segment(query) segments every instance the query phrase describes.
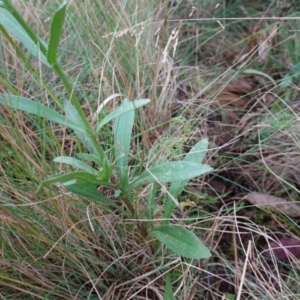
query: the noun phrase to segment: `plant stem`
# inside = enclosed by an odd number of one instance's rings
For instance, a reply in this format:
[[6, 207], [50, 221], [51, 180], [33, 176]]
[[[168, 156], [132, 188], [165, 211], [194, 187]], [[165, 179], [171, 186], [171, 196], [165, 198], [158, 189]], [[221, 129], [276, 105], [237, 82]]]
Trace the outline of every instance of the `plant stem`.
[[53, 64], [53, 69], [55, 72], [59, 77], [63, 83], [67, 92], [70, 95], [72, 104], [73, 104], [84, 126], [91, 138], [93, 142], [94, 146], [98, 153], [101, 160], [104, 161], [106, 160], [106, 156], [102, 148], [97, 140], [95, 133], [87, 119], [82, 108], [78, 99], [75, 95], [72, 87], [66, 75], [62, 69], [59, 64]]

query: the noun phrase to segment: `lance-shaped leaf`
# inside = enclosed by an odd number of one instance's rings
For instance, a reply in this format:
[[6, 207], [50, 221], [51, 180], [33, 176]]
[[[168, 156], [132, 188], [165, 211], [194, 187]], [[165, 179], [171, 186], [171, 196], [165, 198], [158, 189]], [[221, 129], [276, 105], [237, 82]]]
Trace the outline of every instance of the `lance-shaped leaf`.
[[74, 167], [75, 168], [85, 171], [92, 174], [96, 175], [97, 171], [93, 168], [87, 164], [75, 158], [70, 157], [66, 156], [61, 156], [57, 157], [53, 160], [54, 162], [66, 164]]
[[212, 169], [210, 166], [202, 164], [192, 162], [184, 161], [178, 161], [174, 162], [169, 162], [153, 167], [148, 170], [145, 170], [142, 174], [132, 181], [130, 185], [129, 184], [129, 189], [136, 187], [144, 183], [165, 182], [169, 182], [187, 180], [202, 175], [211, 171]]
[[103, 185], [107, 186], [109, 184], [99, 179], [95, 176], [90, 173], [82, 171], [77, 171], [79, 172], [74, 172], [57, 175], [47, 179], [42, 182], [37, 192], [38, 193], [41, 189], [42, 187], [56, 183], [60, 183], [63, 184], [67, 182], [71, 182], [76, 183], [77, 181], [80, 182], [84, 182], [95, 185]]
[[[101, 120], [97, 127], [96, 131], [99, 132], [99, 131], [104, 125], [108, 123], [112, 120], [131, 110], [137, 109], [138, 108], [150, 102], [150, 100], [148, 99], [144, 99], [132, 101], [125, 99], [124, 102], [125, 103], [113, 111]], [[126, 103], [125, 102], [125, 100], [127, 100]]]
[[114, 201], [103, 196], [94, 185], [88, 183], [83, 181], [79, 180], [75, 183], [71, 181], [64, 183], [63, 186], [69, 191], [73, 193], [84, 197], [90, 199], [94, 200], [101, 203], [105, 205], [108, 205], [115, 208], [122, 214], [125, 216], [130, 216], [130, 214]]
[[195, 234], [188, 230], [184, 228], [172, 225], [162, 225], [155, 228], [151, 231], [149, 235], [157, 238], [160, 242], [164, 244], [170, 249], [174, 252], [182, 256], [189, 258], [200, 259], [209, 258], [211, 255], [209, 250], [199, 239]]
[[112, 205], [110, 206], [119, 207], [116, 203], [100, 194], [100, 193], [97, 188], [93, 185], [86, 182], [77, 181], [76, 183], [70, 182], [70, 181], [62, 185], [67, 189], [67, 190], [84, 197], [91, 199], [96, 200], [106, 205]]
[[10, 12], [10, 11], [4, 8], [0, 7], [0, 23], [7, 32], [20, 42], [21, 42], [26, 49], [33, 55], [39, 59], [46, 65], [50, 67], [45, 56], [40, 50], [38, 44], [42, 44], [44, 48], [48, 49], [48, 45], [38, 37], [36, 36], [34, 41], [30, 36], [29, 36], [22, 26], [15, 18]]
[[[208, 141], [207, 139], [203, 139], [196, 144], [185, 157], [184, 161], [197, 163], [201, 163], [202, 162], [207, 151], [208, 145]], [[188, 179], [184, 179], [186, 180], [173, 181], [169, 189], [169, 193], [175, 198], [179, 195], [187, 184], [188, 183]], [[173, 197], [168, 197], [168, 198], [164, 212], [164, 219], [163, 223], [167, 224], [170, 217], [174, 208], [175, 208], [175, 204], [172, 198]]]
[[102, 162], [99, 158], [98, 156], [92, 154], [86, 153], [78, 153], [77, 155], [81, 160], [88, 161], [92, 161], [96, 163], [99, 167], [101, 167], [103, 163]]
[[70, 120], [66, 119], [66, 117], [60, 114], [54, 110], [38, 102], [19, 96], [8, 94], [0, 94], [0, 104], [9, 107], [13, 109], [20, 110], [28, 113], [33, 114], [46, 119], [50, 121], [53, 121], [59, 124], [65, 125], [67, 127], [76, 131], [86, 132], [84, 128], [78, 125]]
[[65, 0], [64, 2], [60, 7], [55, 13], [52, 19], [50, 34], [50, 38], [47, 56], [47, 60], [51, 65], [56, 63], [57, 59], [57, 52], [60, 39], [62, 32], [65, 16], [66, 13], [67, 3]]
[[[115, 155], [116, 163], [119, 169], [119, 178], [123, 189], [125, 190], [127, 186], [127, 180], [128, 160], [131, 138], [132, 130], [134, 122], [134, 110], [130, 110], [125, 113], [119, 116], [115, 119], [114, 130], [114, 143]], [[123, 106], [127, 106], [130, 101], [126, 98], [120, 108]]]

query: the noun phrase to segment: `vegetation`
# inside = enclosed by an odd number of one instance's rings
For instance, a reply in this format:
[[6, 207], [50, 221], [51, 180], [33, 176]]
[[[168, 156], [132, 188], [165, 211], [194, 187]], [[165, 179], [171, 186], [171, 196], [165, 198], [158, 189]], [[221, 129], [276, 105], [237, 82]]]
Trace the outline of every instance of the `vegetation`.
[[1, 243], [0, 296], [4, 299], [292, 299], [300, 299], [300, 217], [299, 90], [300, 40], [299, 7], [292, 1], [194, 1], [123, 1], [119, 0], [72, 2], [23, 0], [18, 2], [3, 0], [0, 4], [1, 59], [0, 74], [0, 185]]

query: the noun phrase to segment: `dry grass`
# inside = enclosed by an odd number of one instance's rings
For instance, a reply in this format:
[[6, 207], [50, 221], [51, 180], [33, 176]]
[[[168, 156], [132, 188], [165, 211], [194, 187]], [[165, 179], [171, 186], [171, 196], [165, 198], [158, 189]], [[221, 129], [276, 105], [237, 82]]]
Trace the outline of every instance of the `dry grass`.
[[[279, 32], [274, 38], [274, 22], [266, 19], [258, 22], [250, 18], [272, 16], [277, 11], [273, 5], [249, 7], [244, 3], [239, 6], [223, 2], [217, 10], [215, 2], [207, 3], [207, 7], [193, 7], [189, 1], [181, 1], [178, 5], [168, 6], [166, 1], [155, 3], [151, 1], [132, 2], [122, 0], [105, 2], [86, 1], [85, 5], [72, 2], [69, 8], [64, 38], [61, 45], [61, 60], [74, 85], [74, 92], [80, 95], [86, 114], [92, 117], [102, 102], [112, 96], [108, 109], [118, 106], [119, 94], [132, 99], [149, 97], [152, 103], [139, 114], [136, 129], [138, 136], [132, 161], [141, 161], [145, 164], [179, 158], [200, 139], [208, 137], [211, 145], [205, 161], [214, 167], [214, 173], [191, 183], [180, 198], [186, 209], [173, 213], [173, 221], [193, 230], [212, 251], [213, 255], [208, 261], [185, 260], [165, 250], [154, 252], [148, 240], [139, 233], [136, 220], [129, 220], [91, 200], [74, 197], [58, 187], [47, 189], [39, 196], [35, 192], [40, 180], [62, 170], [51, 161], [54, 157], [63, 153], [76, 154], [82, 146], [77, 143], [72, 134], [55, 125], [0, 107], [0, 138], [2, 150], [0, 154], [1, 246], [0, 297], [7, 299], [164, 299], [166, 274], [170, 271], [175, 299], [300, 299], [300, 260], [291, 255], [287, 261], [280, 261], [272, 254], [268, 257], [263, 254], [263, 245], [286, 237], [300, 239], [299, 219], [253, 207], [243, 198], [250, 192], [258, 192], [285, 198], [296, 203], [299, 198], [300, 183], [299, 124], [299, 106], [296, 68], [298, 37], [294, 32], [287, 37]], [[0, 89], [4, 92], [13, 92], [55, 106], [44, 85], [25, 69], [12, 50], [4, 41], [1, 45]], [[26, 19], [46, 39], [53, 7], [37, 2], [24, 1], [18, 4]], [[64, 91], [55, 77], [42, 67], [37, 65], [41, 79], [52, 87], [57, 97], [65, 97]], [[156, 196], [157, 209], [155, 222], [159, 223], [166, 198], [163, 192]], [[142, 223], [148, 189], [144, 189], [135, 202], [140, 208]], [[231, 16], [238, 12], [249, 19], [217, 22], [216, 18]], [[284, 88], [279, 85], [286, 74], [294, 76], [294, 82]], [[292, 22], [281, 23], [285, 28], [299, 30], [299, 19]], [[109, 144], [111, 138], [109, 132], [103, 132], [103, 142]], [[292, 40], [294, 49], [288, 48], [287, 40]], [[178, 40], [172, 38], [172, 30]], [[210, 21], [201, 20], [210, 17]]]

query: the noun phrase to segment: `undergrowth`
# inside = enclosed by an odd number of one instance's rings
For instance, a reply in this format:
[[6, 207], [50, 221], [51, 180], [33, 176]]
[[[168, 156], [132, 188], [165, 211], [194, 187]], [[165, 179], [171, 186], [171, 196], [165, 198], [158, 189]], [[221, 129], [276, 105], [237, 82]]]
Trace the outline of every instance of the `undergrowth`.
[[[145, 183], [129, 192], [120, 180], [118, 171], [114, 169], [108, 179], [110, 185], [97, 185], [98, 193], [110, 200], [109, 205], [70, 191], [65, 183], [40, 186], [51, 177], [77, 171], [76, 166], [63, 164], [57, 157], [76, 157], [90, 149], [73, 129], [41, 117], [0, 105], [0, 203], [1, 225], [0, 296], [4, 299], [283, 299], [300, 299], [300, 267], [297, 254], [292, 252], [287, 259], [280, 259], [275, 251], [266, 256], [266, 245], [284, 238], [300, 241], [299, 215], [290, 216], [287, 212], [251, 203], [247, 195], [255, 193], [275, 196], [293, 204], [299, 203], [300, 178], [299, 131], [299, 21], [297, 4], [280, 1], [158, 1], [90, 1], [69, 3], [58, 52], [58, 61], [71, 84], [71, 93], [67, 92], [57, 73], [53, 72], [11, 35], [1, 35], [0, 93], [29, 98], [59, 112], [64, 99], [77, 98], [85, 116], [92, 127], [123, 104], [123, 99], [151, 99], [148, 104], [136, 110], [129, 149], [127, 175], [133, 180], [146, 169], [165, 163], [183, 161], [198, 142], [209, 140], [209, 146], [203, 162], [215, 169], [201, 177], [193, 178], [174, 199], [178, 205], [168, 207], [170, 184], [161, 180]], [[199, 259], [186, 258], [176, 254], [147, 234], [167, 222], [193, 232], [211, 252], [211, 258]], [[51, 19], [61, 2], [24, 1], [16, 3], [17, 9], [35, 33], [46, 42], [50, 39]], [[118, 165], [113, 123], [108, 122], [96, 134], [108, 162]], [[87, 165], [96, 169], [97, 162], [88, 160]], [[15, 49], [21, 49], [25, 54], [24, 60]], [[166, 206], [171, 212], [166, 222]]]

